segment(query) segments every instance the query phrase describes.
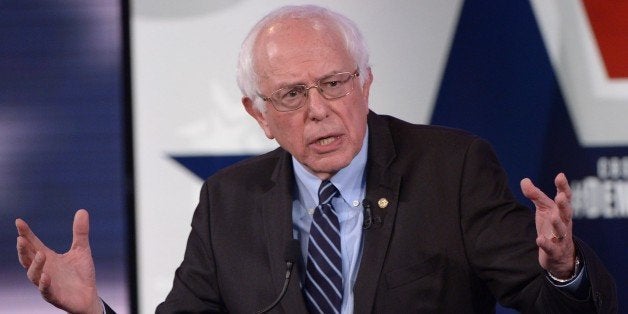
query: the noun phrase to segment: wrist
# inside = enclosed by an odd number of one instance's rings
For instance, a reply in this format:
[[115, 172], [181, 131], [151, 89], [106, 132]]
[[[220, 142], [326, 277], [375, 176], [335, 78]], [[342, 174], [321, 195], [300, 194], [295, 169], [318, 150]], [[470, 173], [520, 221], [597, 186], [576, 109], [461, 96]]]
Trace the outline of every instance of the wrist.
[[92, 311], [91, 309], [90, 313], [99, 314], [104, 314], [106, 313], [105, 309], [104, 304], [101, 298], [97, 296], [96, 298], [97, 300], [93, 306], [92, 307]]
[[104, 303], [101, 298], [97, 295], [94, 297], [90, 299], [92, 299], [84, 310], [79, 311], [75, 312], [70, 312], [68, 313], [79, 314], [102, 314], [106, 313]]
[[564, 284], [569, 282], [575, 279], [579, 273], [581, 268], [580, 261], [577, 255], [576, 255], [574, 259], [574, 264], [573, 271], [569, 274], [552, 274], [552, 272], [548, 270], [547, 273], [550, 278], [550, 279], [559, 284]]

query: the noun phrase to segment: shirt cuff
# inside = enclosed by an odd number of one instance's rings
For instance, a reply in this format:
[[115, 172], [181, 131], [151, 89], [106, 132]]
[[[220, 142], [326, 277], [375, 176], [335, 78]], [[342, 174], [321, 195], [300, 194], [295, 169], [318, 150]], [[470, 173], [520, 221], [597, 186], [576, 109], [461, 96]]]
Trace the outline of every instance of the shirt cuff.
[[579, 271], [578, 272], [573, 279], [566, 282], [559, 282], [553, 279], [550, 274], [546, 271], [546, 276], [550, 282], [556, 287], [561, 290], [577, 298], [578, 299], [583, 300], [588, 297], [588, 288], [590, 284], [588, 278], [586, 274], [586, 264], [582, 260], [580, 268], [575, 271]]

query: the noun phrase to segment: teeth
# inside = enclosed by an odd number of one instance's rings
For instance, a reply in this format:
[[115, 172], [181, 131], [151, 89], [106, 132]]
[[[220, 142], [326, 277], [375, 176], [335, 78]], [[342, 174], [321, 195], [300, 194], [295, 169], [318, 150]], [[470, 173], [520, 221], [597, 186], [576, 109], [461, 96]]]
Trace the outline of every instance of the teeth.
[[337, 138], [333, 137], [326, 137], [328, 138], [321, 139], [318, 141], [319, 145], [327, 145], [333, 142]]

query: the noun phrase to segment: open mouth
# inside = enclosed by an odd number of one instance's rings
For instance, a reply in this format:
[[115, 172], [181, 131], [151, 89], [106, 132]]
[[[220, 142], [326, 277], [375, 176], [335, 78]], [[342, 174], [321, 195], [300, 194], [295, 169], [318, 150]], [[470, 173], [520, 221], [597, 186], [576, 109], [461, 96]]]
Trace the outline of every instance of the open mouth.
[[318, 144], [323, 146], [328, 145], [332, 143], [338, 139], [338, 137], [336, 136], [332, 136], [328, 137], [322, 138], [317, 141], [317, 145]]

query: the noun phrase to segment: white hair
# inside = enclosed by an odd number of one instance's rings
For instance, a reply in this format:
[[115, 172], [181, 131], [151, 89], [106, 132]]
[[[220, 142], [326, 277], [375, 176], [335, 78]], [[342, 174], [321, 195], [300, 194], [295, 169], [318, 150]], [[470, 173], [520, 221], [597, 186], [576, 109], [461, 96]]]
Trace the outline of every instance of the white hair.
[[368, 71], [369, 67], [369, 52], [365, 41], [360, 31], [355, 23], [348, 18], [340, 14], [325, 8], [313, 5], [304, 5], [302, 6], [285, 6], [278, 9], [274, 10], [261, 19], [251, 30], [243, 42], [241, 48], [237, 68], [237, 83], [243, 95], [253, 100], [254, 106], [258, 111], [263, 112], [265, 109], [264, 101], [259, 95], [259, 77], [255, 71], [254, 56], [255, 43], [260, 32], [275, 21], [283, 19], [304, 19], [309, 21], [313, 24], [326, 25], [333, 29], [337, 30], [345, 42], [345, 47], [356, 63], [360, 72], [359, 78], [362, 86], [367, 78], [364, 71]]

